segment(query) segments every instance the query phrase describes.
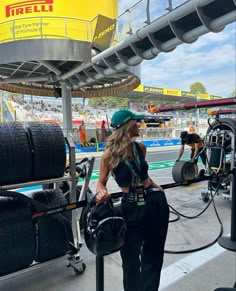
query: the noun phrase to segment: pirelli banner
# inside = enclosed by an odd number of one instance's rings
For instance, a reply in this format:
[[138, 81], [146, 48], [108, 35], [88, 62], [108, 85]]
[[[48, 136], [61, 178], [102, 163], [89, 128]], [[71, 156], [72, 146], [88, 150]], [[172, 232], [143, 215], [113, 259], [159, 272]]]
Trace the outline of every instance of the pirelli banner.
[[[29, 0], [25, 1], [19, 0], [0, 0], [0, 43], [5, 42], [23, 39], [40, 38], [66, 38], [85, 41], [93, 41], [95, 37], [97, 41], [101, 41], [107, 33], [111, 35], [111, 32], [114, 28], [114, 22], [108, 22], [107, 19], [110, 19], [114, 21], [118, 14], [118, 0], [71, 0], [67, 1], [63, 0]], [[95, 32], [99, 15], [105, 16], [107, 25], [101, 25], [101, 17], [99, 17], [100, 26], [102, 31], [96, 30], [96, 36]], [[107, 38], [104, 45], [107, 46]]]

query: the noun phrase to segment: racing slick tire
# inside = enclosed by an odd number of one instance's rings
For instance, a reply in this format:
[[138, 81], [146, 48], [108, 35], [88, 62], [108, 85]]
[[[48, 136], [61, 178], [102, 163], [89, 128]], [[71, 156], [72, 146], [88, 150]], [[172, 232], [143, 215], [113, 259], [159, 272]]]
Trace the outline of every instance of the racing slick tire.
[[25, 130], [21, 124], [17, 122], [11, 122], [9, 123], [0, 123], [0, 178], [0, 185], [7, 185], [20, 183], [29, 181], [30, 177], [31, 167], [31, 156], [27, 134], [26, 134]]
[[172, 169], [172, 177], [173, 179], [176, 183], [189, 181], [194, 179], [195, 175], [194, 163], [191, 161], [179, 161], [175, 163]]
[[32, 180], [36, 180], [58, 178], [64, 175], [66, 160], [66, 156], [65, 141], [63, 133], [59, 125], [55, 124], [42, 123], [38, 122], [28, 124], [26, 129], [29, 135], [30, 145], [32, 149]]
[[[60, 214], [55, 214], [39, 218], [36, 222], [38, 226], [38, 238], [37, 236], [38, 244], [38, 248], [35, 260], [38, 262], [44, 262], [54, 258], [60, 257], [66, 254], [70, 248], [70, 244], [68, 238], [68, 233], [71, 235], [70, 240], [73, 244], [73, 238], [72, 229], [70, 221], [70, 215], [68, 212], [64, 212]], [[54, 208], [67, 205], [67, 201], [63, 194], [61, 190], [55, 189], [51, 190], [40, 191], [32, 193], [32, 199], [44, 204], [49, 208]]]
[[31, 265], [34, 259], [36, 247], [35, 238], [35, 229], [32, 220], [32, 213], [31, 209], [28, 204], [16, 198], [10, 198], [2, 197], [0, 192], [0, 275], [2, 275], [18, 271]]

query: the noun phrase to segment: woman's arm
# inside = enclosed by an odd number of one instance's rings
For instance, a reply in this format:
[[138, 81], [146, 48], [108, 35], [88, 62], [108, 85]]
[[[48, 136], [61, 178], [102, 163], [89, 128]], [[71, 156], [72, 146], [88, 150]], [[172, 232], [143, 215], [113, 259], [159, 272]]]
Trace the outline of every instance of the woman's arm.
[[195, 143], [194, 148], [194, 153], [192, 159], [193, 160], [195, 160], [196, 156], [197, 157], [199, 150], [199, 143]]
[[180, 148], [178, 157], [176, 161], [179, 161], [182, 156], [184, 152], [184, 144], [182, 144]]
[[107, 150], [106, 149], [101, 158], [100, 165], [100, 170], [99, 177], [96, 190], [96, 201], [99, 203], [106, 201], [109, 199], [110, 195], [107, 190], [106, 184], [107, 184], [108, 179], [110, 171], [109, 167], [110, 151]]

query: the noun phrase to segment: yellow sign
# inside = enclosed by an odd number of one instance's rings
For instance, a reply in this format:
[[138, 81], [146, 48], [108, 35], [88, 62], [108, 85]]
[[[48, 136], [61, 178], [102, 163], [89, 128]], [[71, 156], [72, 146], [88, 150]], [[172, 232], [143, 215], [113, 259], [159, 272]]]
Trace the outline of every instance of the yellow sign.
[[198, 96], [197, 94], [198, 98], [203, 99], [210, 100], [210, 95], [206, 94], [198, 94]]
[[181, 91], [182, 95], [182, 96], [189, 97], [197, 97], [197, 94], [185, 91]]
[[216, 96], [212, 95], [211, 95], [210, 94], [210, 99], [221, 99], [225, 97]]
[[94, 29], [97, 21], [96, 17], [100, 14], [113, 19], [117, 18], [118, 12], [118, 0], [71, 0], [67, 2], [64, 0], [29, 0], [25, 1], [19, 0], [1, 0], [0, 5], [0, 42], [4, 42], [22, 39], [41, 38], [67, 38], [71, 39], [91, 41], [93, 37]]
[[161, 88], [150, 87], [144, 86], [144, 91], [147, 92], [145, 91], [152, 92], [159, 93], [163, 94], [163, 89]]
[[163, 94], [177, 96], [181, 96], [181, 91], [180, 90], [176, 90], [165, 88], [163, 88]]
[[143, 85], [139, 85], [138, 87], [134, 89], [134, 91], [143, 92], [144, 90], [144, 86]]
[[102, 51], [110, 47], [111, 43], [113, 39], [115, 29], [116, 25], [116, 20], [100, 15], [98, 15], [97, 19], [97, 23], [96, 28], [94, 34], [93, 42], [93, 46], [99, 50]]

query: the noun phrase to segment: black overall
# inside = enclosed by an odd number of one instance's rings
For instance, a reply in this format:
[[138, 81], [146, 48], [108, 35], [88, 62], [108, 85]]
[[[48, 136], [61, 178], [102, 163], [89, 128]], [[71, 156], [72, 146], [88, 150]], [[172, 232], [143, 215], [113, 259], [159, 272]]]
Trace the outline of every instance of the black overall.
[[[160, 275], [163, 262], [164, 250], [164, 246], [166, 238], [169, 218], [169, 209], [164, 192], [160, 191], [152, 186], [150, 190], [146, 189], [145, 200], [146, 204], [143, 206], [138, 206], [136, 202], [129, 199], [130, 193], [124, 193], [121, 206], [124, 218], [127, 224], [127, 236], [126, 241], [120, 252], [122, 259], [124, 291], [157, 291], [160, 283]], [[134, 145], [139, 148], [137, 151], [142, 164], [145, 160], [144, 156], [137, 143]], [[145, 173], [140, 173], [140, 176], [145, 175]], [[119, 179], [118, 184], [122, 184]], [[119, 171], [122, 170], [120, 165]], [[124, 163], [122, 167], [126, 167]], [[144, 172], [148, 170], [144, 168]]]

